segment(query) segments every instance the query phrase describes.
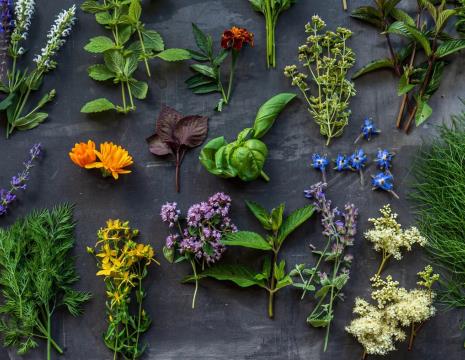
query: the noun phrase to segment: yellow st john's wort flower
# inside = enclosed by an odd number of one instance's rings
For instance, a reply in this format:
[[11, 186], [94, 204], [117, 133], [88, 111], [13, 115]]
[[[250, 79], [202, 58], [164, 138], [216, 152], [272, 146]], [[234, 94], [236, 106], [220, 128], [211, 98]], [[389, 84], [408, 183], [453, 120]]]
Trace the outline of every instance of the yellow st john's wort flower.
[[117, 256], [117, 251], [111, 248], [109, 244], [104, 244], [102, 248], [100, 253], [96, 254], [96, 256], [102, 258], [102, 264], [109, 263], [113, 258]]
[[95, 162], [86, 166], [87, 169], [94, 168], [100, 168], [105, 177], [106, 176], [112, 175], [114, 179], [118, 179], [120, 174], [127, 174], [132, 172], [124, 168], [133, 164], [133, 160], [128, 151], [124, 149], [120, 146], [116, 145], [111, 142], [106, 142], [100, 145], [100, 151], [95, 150], [96, 155], [100, 161]]

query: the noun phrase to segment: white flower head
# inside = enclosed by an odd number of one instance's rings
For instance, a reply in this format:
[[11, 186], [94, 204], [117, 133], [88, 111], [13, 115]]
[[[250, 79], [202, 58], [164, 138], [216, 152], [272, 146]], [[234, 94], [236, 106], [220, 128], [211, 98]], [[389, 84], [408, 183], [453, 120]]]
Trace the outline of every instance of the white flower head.
[[35, 10], [35, 0], [17, 0], [15, 3], [15, 27], [12, 34], [12, 39], [18, 41], [22, 39], [24, 40], [27, 38], [29, 29], [31, 24], [31, 20]]
[[56, 18], [52, 26], [47, 35], [47, 42], [45, 47], [41, 49], [41, 53], [35, 56], [33, 60], [37, 64], [37, 68], [45, 72], [52, 70], [56, 67], [56, 61], [53, 60], [53, 57], [65, 43], [65, 39], [71, 32], [72, 27], [76, 20], [75, 14], [76, 12], [76, 7], [74, 4], [70, 9], [61, 11]]

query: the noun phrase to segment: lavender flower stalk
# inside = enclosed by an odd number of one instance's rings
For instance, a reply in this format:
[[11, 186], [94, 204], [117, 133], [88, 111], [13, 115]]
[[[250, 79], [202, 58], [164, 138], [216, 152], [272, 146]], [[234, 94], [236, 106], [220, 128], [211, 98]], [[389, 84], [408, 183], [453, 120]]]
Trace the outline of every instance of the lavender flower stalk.
[[0, 0], [0, 81], [4, 82], [6, 77], [7, 67], [7, 52], [9, 45], [9, 41], [12, 30], [14, 26], [13, 15], [13, 0]]
[[188, 211], [185, 219], [181, 219], [181, 212], [177, 207], [177, 203], [167, 203], [162, 206], [160, 214], [163, 222], [168, 223], [169, 227], [172, 231], [166, 239], [166, 243], [163, 251], [166, 259], [172, 263], [177, 263], [183, 261], [189, 261], [192, 267], [193, 275], [186, 278], [186, 281], [195, 280], [195, 288], [192, 303], [192, 308], [195, 308], [195, 302], [198, 289], [198, 282], [200, 278], [198, 275], [197, 266], [200, 265], [202, 269], [219, 261], [226, 248], [221, 242], [222, 237], [227, 233], [236, 232], [237, 229], [230, 219], [229, 214], [231, 203], [231, 198], [227, 195], [223, 193], [217, 193], [209, 198], [207, 202], [202, 202], [191, 206]]
[[[328, 343], [331, 323], [334, 317], [334, 301], [338, 298], [342, 299], [344, 295], [341, 291], [349, 279], [349, 270], [354, 256], [346, 253], [347, 247], [352, 246], [357, 232], [357, 225], [358, 209], [352, 204], [347, 203], [342, 211], [332, 205], [331, 200], [327, 199], [325, 194], [326, 184], [319, 182], [304, 192], [305, 197], [312, 200], [316, 210], [321, 216], [322, 234], [328, 239], [323, 251], [313, 251], [318, 257], [316, 265], [310, 269], [306, 269], [304, 264], [297, 265], [290, 275], [300, 278], [301, 282], [294, 282], [294, 286], [303, 289], [302, 300], [307, 292], [314, 292], [319, 285], [319, 289], [315, 294], [317, 304], [306, 320], [310, 325], [316, 327], [326, 327], [326, 333], [324, 343], [324, 351], [326, 351]], [[329, 275], [321, 269], [323, 262], [329, 263], [332, 270]], [[309, 276], [306, 281], [305, 275]]]
[[9, 190], [4, 189], [0, 189], [0, 216], [6, 215], [8, 211], [9, 205], [17, 199], [16, 192], [19, 190], [25, 190], [27, 186], [26, 184], [29, 178], [30, 170], [34, 166], [34, 162], [40, 155], [42, 151], [41, 144], [35, 144], [29, 151], [30, 156], [28, 160], [24, 164], [24, 170], [17, 175], [12, 177], [10, 181], [10, 186]]

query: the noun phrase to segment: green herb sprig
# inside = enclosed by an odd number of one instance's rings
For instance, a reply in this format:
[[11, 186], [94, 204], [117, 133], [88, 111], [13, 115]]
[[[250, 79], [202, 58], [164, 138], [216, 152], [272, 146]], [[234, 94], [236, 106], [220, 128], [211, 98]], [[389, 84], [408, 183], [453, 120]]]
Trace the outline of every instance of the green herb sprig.
[[[448, 57], [465, 48], [465, 39], [455, 38], [446, 31], [447, 25], [456, 18], [457, 10], [446, 6], [446, 1], [418, 0], [416, 13], [413, 17], [397, 6], [400, 0], [390, 1], [385, 0], [381, 1], [374, 1], [374, 6], [362, 6], [352, 12], [352, 16], [377, 28], [385, 37], [390, 57], [375, 60], [364, 66], [354, 75], [353, 79], [380, 69], [388, 69], [392, 71], [399, 77], [398, 94], [402, 98], [396, 122], [396, 126], [409, 133], [413, 120], [418, 127], [432, 115], [433, 111], [429, 103], [432, 96], [439, 88]], [[405, 40], [400, 46], [396, 47], [391, 40], [391, 35], [396, 35]]]
[[0, 331], [4, 337], [4, 346], [15, 347], [20, 355], [25, 354], [32, 348], [38, 347], [37, 339], [44, 339], [47, 344], [47, 359], [50, 360], [52, 346], [60, 355], [64, 352], [52, 337], [52, 319], [57, 310], [64, 308], [74, 317], [81, 313], [81, 305], [90, 299], [91, 295], [85, 292], [76, 291], [72, 287], [79, 278], [76, 273], [74, 261], [70, 254], [74, 245], [73, 231], [75, 226], [72, 216], [72, 207], [68, 205], [62, 205], [49, 210], [37, 211], [23, 219], [17, 221], [14, 225], [7, 229], [0, 229], [0, 284], [2, 288], [2, 298], [0, 304]]
[[226, 234], [221, 241], [225, 246], [238, 246], [265, 252], [273, 254], [265, 257], [262, 268], [259, 272], [246, 266], [240, 265], [225, 265], [221, 264], [212, 266], [198, 275], [200, 278], [205, 277], [209, 277], [223, 281], [230, 281], [243, 288], [254, 286], [260, 287], [266, 290], [268, 294], [268, 317], [274, 318], [274, 298], [276, 293], [281, 289], [292, 284], [292, 280], [289, 274], [286, 273], [286, 264], [285, 260], [279, 261], [279, 254], [282, 246], [289, 235], [311, 217], [314, 212], [314, 207], [309, 205], [294, 211], [285, 219], [284, 214], [285, 205], [281, 204], [269, 212], [260, 205], [254, 202], [246, 202], [247, 206], [252, 213], [258, 220], [265, 230], [269, 232], [265, 238], [258, 233], [247, 231], [242, 231]]
[[[286, 66], [284, 72], [285, 76], [291, 78], [293, 87], [297, 85], [308, 105], [308, 109], [313, 118], [320, 128], [320, 133], [327, 138], [326, 146], [330, 144], [331, 140], [342, 135], [344, 129], [348, 124], [351, 113], [349, 106], [349, 101], [356, 93], [353, 83], [347, 79], [347, 73], [353, 66], [355, 62], [354, 52], [347, 46], [347, 42], [352, 35], [351, 31], [345, 28], [339, 27], [336, 32], [328, 31], [320, 33], [327, 26], [319, 16], [315, 15], [310, 23], [305, 26], [305, 31], [308, 35], [306, 43], [299, 47], [299, 60], [308, 74], [299, 71], [296, 65]], [[316, 94], [312, 95], [312, 83]], [[311, 82], [307, 81], [309, 77]]]
[[244, 181], [251, 181], [261, 177], [266, 181], [269, 181], [269, 177], [263, 170], [264, 165], [268, 154], [268, 148], [260, 139], [268, 132], [273, 125], [277, 117], [290, 101], [295, 98], [295, 94], [285, 93], [281, 93], [273, 97], [263, 104], [258, 111], [253, 128], [247, 128], [241, 131], [238, 136], [236, 141], [229, 143], [222, 137], [215, 138], [208, 142], [202, 150], [199, 159], [201, 163], [208, 171], [214, 175], [226, 178], [231, 178], [238, 177]]
[[276, 55], [275, 32], [276, 27], [278, 19], [281, 13], [289, 9], [292, 5], [296, 3], [296, 0], [249, 0], [251, 5], [254, 10], [261, 13], [265, 16], [266, 30], [266, 36], [267, 66], [268, 68], [272, 67], [272, 68], [276, 67]]
[[116, 105], [106, 98], [100, 98], [87, 102], [80, 110], [84, 113], [93, 113], [112, 110], [125, 114], [136, 110], [134, 98], [141, 100], [146, 98], [148, 90], [148, 83], [135, 78], [134, 74], [138, 68], [140, 61], [144, 63], [147, 76], [151, 76], [148, 60], [157, 58], [167, 61], [179, 61], [189, 59], [191, 54], [186, 50], [174, 48], [170, 49], [165, 49], [164, 41], [159, 33], [151, 29], [147, 29], [141, 20], [142, 12], [141, 0], [87, 0], [81, 6], [82, 10], [95, 15], [96, 22], [103, 26], [112, 33], [112, 38], [105, 36], [92, 37], [84, 49], [93, 54], [102, 54], [104, 63], [92, 65], [88, 69], [89, 76], [96, 81], [111, 81], [116, 85], [120, 85], [121, 91], [122, 105]]

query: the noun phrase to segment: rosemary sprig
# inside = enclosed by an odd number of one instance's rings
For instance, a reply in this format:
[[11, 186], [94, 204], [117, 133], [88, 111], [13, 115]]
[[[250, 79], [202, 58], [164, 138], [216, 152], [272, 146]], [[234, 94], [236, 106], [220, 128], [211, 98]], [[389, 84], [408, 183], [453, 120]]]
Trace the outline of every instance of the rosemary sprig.
[[55, 312], [60, 308], [66, 308], [71, 315], [76, 316], [81, 313], [81, 305], [92, 297], [89, 293], [77, 291], [72, 287], [79, 278], [76, 273], [73, 259], [70, 254], [74, 244], [73, 232], [74, 226], [72, 215], [72, 205], [62, 205], [49, 210], [45, 210], [34, 212], [24, 219], [19, 220], [8, 229], [0, 229], [0, 284], [2, 288], [2, 301], [0, 305], [0, 331], [4, 337], [4, 345], [15, 347], [19, 355], [26, 354], [29, 350], [38, 346], [37, 339], [45, 339], [47, 343], [47, 359], [50, 360], [52, 347], [61, 355], [62, 350], [52, 337], [52, 319]]

